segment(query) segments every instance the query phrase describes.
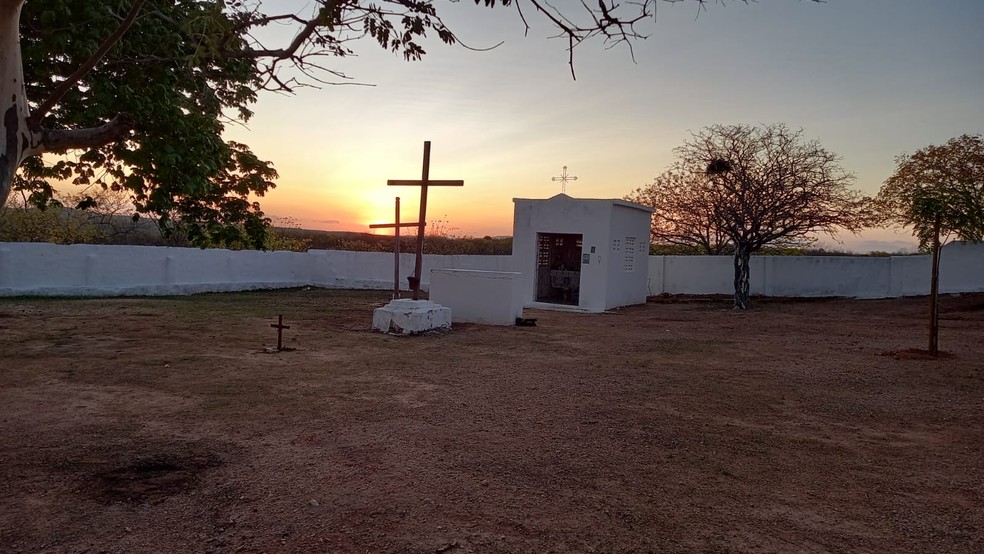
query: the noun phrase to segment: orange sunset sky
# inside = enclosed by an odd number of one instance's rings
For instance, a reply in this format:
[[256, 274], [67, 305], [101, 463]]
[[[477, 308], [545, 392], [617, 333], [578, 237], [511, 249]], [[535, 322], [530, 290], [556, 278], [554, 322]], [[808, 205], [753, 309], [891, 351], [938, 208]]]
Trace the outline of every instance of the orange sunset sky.
[[[567, 65], [566, 41], [547, 38], [552, 31], [543, 19], [527, 14], [533, 28], [527, 37], [514, 9], [486, 10], [470, 2], [437, 2], [439, 12], [464, 43], [478, 49], [505, 42], [491, 51], [477, 52], [430, 42], [423, 61], [409, 63], [366, 40], [353, 44], [358, 56], [325, 62], [352, 77], [351, 84], [300, 89], [294, 95], [262, 94], [248, 127], [229, 126], [226, 137], [249, 144], [260, 157], [273, 161], [280, 175], [277, 188], [260, 201], [268, 216], [292, 218], [307, 229], [367, 231], [370, 223], [392, 221], [394, 196], [402, 196], [403, 220], [416, 220], [418, 189], [386, 187], [386, 179], [419, 179], [423, 140], [432, 140], [432, 179], [464, 179], [465, 187], [432, 189], [428, 206], [429, 220], [441, 219], [461, 236], [508, 235], [512, 232], [512, 197], [545, 198], [560, 192], [560, 184], [551, 181], [565, 164], [578, 179], [567, 187], [572, 197], [618, 198], [647, 183], [671, 163], [674, 148], [705, 125], [784, 123], [842, 156], [842, 165], [857, 175], [856, 188], [873, 195], [893, 170], [895, 156], [963, 134], [984, 131], [984, 32], [984, 3], [979, 0], [830, 0], [821, 4], [791, 0], [761, 0], [747, 5], [740, 2], [712, 3], [698, 15], [696, 2], [660, 5], [648, 39], [635, 44], [634, 59], [625, 47], [608, 48], [596, 41], [575, 48], [576, 82]], [[894, 250], [914, 245], [909, 234], [876, 229], [859, 237], [842, 237], [848, 250]], [[313, 7], [302, 0], [264, 1], [267, 13], [292, 9], [304, 13]]]

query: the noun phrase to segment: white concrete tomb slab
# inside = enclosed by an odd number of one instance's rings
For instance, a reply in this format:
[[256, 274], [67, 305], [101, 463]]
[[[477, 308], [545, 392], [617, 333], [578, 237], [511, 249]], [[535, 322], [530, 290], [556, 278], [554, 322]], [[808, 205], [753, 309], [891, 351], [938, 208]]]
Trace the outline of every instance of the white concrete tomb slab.
[[509, 326], [515, 324], [516, 319], [523, 316], [523, 299], [521, 295], [522, 274], [518, 272], [456, 269], [442, 269], [431, 269], [430, 289], [429, 295], [432, 300], [452, 309], [454, 323], [472, 323]]
[[395, 334], [406, 335], [418, 334], [428, 331], [450, 329], [452, 322], [451, 309], [428, 300], [394, 299], [384, 306], [374, 310], [372, 328], [376, 331]]

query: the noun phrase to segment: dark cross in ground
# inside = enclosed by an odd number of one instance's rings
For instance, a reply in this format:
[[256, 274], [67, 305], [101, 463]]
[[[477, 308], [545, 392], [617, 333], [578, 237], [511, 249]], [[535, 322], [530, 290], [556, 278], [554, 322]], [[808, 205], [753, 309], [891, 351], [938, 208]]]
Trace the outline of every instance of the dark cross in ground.
[[395, 257], [394, 288], [393, 299], [400, 299], [400, 231], [401, 227], [420, 227], [419, 222], [409, 223], [400, 223], [400, 198], [396, 196], [395, 203], [395, 216], [394, 223], [390, 224], [372, 224], [368, 227], [372, 229], [383, 228], [394, 228], [394, 251]]
[[282, 333], [283, 329], [290, 329], [290, 326], [283, 325], [283, 316], [279, 314], [278, 319], [278, 323], [269, 325], [274, 328], [277, 328], [278, 333], [277, 352], [285, 350], [282, 343]]
[[566, 186], [569, 181], [576, 181], [578, 178], [575, 176], [570, 176], [567, 171], [568, 169], [566, 165], [562, 169], [562, 173], [560, 176], [551, 178], [552, 181], [556, 182], [558, 181], [562, 183], [562, 193], [566, 194]]
[[428, 186], [463, 186], [463, 180], [429, 180], [429, 174], [431, 141], [424, 141], [424, 150], [422, 176], [421, 180], [388, 180], [387, 185], [392, 186], [417, 186], [421, 187], [420, 206], [414, 275], [408, 278], [413, 293], [412, 300], [419, 300], [419, 293], [422, 268], [422, 257], [424, 234], [426, 222], [426, 207]]

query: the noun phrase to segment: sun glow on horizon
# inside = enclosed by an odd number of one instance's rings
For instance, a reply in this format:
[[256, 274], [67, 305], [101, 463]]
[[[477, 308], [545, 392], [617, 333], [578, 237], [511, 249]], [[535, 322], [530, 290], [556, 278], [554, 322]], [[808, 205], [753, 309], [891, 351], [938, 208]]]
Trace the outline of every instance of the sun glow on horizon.
[[[813, 6], [784, 1], [760, 7], [709, 10], [696, 22], [688, 10], [668, 9], [662, 13], [651, 39], [637, 45], [634, 54], [587, 47], [576, 55], [577, 81], [571, 80], [565, 51], [543, 37], [527, 37], [510, 12], [476, 10], [472, 6], [451, 4], [444, 16], [472, 42], [507, 40], [501, 47], [482, 53], [434, 44], [422, 62], [406, 63], [386, 52], [360, 47], [359, 56], [342, 60], [358, 80], [374, 86], [298, 89], [293, 96], [262, 95], [249, 126], [228, 129], [228, 137], [250, 145], [260, 158], [273, 160], [280, 175], [277, 189], [260, 200], [265, 213], [291, 217], [306, 228], [392, 235], [392, 229], [369, 230], [369, 224], [394, 222], [394, 197], [401, 196], [401, 222], [418, 220], [419, 188], [386, 186], [387, 179], [419, 179], [423, 141], [432, 141], [431, 179], [464, 179], [464, 187], [430, 189], [426, 223], [440, 221], [459, 236], [500, 236], [512, 234], [513, 198], [550, 198], [561, 191], [552, 179], [565, 166], [579, 179], [566, 188], [574, 198], [620, 198], [647, 184], [675, 161], [674, 150], [705, 125], [784, 122], [842, 157], [844, 168], [856, 174], [858, 190], [873, 195], [894, 169], [894, 156], [967, 132], [979, 132], [984, 116], [979, 100], [981, 35], [974, 28], [983, 7], [967, 2], [940, 7], [916, 0], [871, 0], [862, 4]], [[872, 248], [915, 242], [910, 236], [864, 232]], [[852, 248], [858, 239], [848, 234], [841, 237]], [[739, 42], [746, 46], [739, 52], [731, 47]]]

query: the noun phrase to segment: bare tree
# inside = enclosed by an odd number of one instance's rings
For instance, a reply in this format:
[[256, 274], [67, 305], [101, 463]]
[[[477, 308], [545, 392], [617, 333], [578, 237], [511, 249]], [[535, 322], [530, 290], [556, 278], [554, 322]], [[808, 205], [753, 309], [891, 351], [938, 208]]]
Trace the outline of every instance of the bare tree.
[[626, 200], [645, 205], [653, 209], [651, 228], [651, 242], [658, 245], [672, 245], [709, 255], [717, 255], [732, 251], [732, 245], [729, 235], [717, 222], [714, 205], [709, 200], [708, 192], [709, 178], [705, 173], [689, 172], [685, 166], [678, 164], [656, 177], [654, 182], [638, 189], [626, 196]]
[[840, 167], [838, 157], [825, 149], [815, 140], [804, 140], [802, 131], [792, 131], [780, 124], [759, 127], [740, 125], [715, 125], [693, 134], [691, 140], [675, 150], [678, 164], [653, 186], [668, 207], [660, 213], [667, 219], [654, 223], [654, 235], [665, 235], [676, 231], [678, 244], [726, 244], [734, 250], [734, 307], [746, 310], [749, 300], [749, 257], [767, 246], [801, 246], [815, 241], [817, 232], [835, 236], [840, 229], [856, 232], [866, 225], [868, 200], [850, 188], [855, 177]]

